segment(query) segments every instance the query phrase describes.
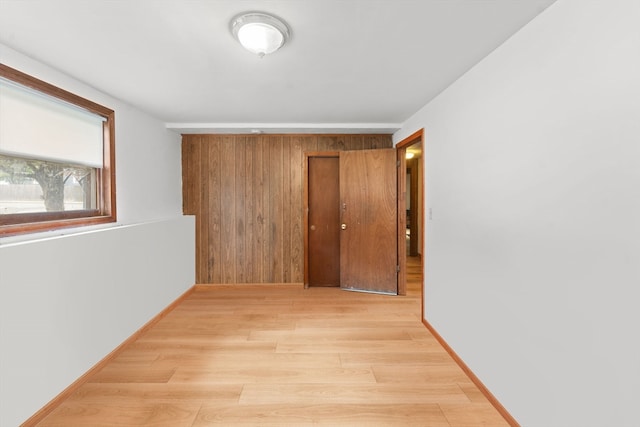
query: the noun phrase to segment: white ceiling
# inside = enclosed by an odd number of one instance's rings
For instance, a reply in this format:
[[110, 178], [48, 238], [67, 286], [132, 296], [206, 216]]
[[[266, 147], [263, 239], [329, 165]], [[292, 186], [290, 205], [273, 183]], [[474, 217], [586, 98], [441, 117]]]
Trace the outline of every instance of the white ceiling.
[[[553, 2], [553, 0], [218, 0], [0, 0], [0, 42], [49, 65], [186, 131], [233, 131], [244, 127], [275, 131], [295, 128], [309, 130], [316, 128], [331, 130], [370, 128], [385, 131], [398, 126]], [[242, 49], [229, 32], [229, 21], [238, 13], [255, 10], [272, 13], [284, 19], [292, 29], [292, 39], [283, 49], [262, 59]]]

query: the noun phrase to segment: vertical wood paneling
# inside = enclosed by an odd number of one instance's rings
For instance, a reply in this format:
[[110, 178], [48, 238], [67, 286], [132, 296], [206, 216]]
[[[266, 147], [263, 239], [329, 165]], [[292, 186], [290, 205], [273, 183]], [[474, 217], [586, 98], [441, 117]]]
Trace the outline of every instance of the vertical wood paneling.
[[234, 236], [235, 240], [235, 256], [235, 281], [238, 283], [247, 283], [248, 280], [245, 268], [238, 267], [247, 265], [246, 242], [245, 238], [247, 217], [246, 212], [246, 206], [247, 198], [246, 194], [247, 170], [246, 153], [247, 137], [241, 136], [236, 138], [234, 150], [235, 158], [235, 199], [234, 199], [236, 214], [234, 218], [235, 224]]
[[256, 137], [251, 136], [246, 138], [245, 151], [246, 172], [244, 200], [245, 235], [244, 237], [246, 258], [244, 264], [239, 264], [239, 268], [243, 268], [245, 276], [245, 283], [254, 283], [258, 281], [255, 273], [257, 260], [256, 261], [254, 246], [257, 223], [255, 216], [256, 207], [256, 194], [254, 190], [255, 183], [253, 178], [255, 174], [255, 163], [256, 159], [255, 152]]
[[209, 243], [209, 226], [211, 219], [211, 215], [209, 205], [208, 186], [209, 188], [209, 146], [205, 143], [204, 138], [199, 137], [195, 140], [199, 147], [200, 162], [199, 183], [197, 190], [199, 198], [198, 211], [196, 218], [196, 241], [197, 247], [196, 252], [196, 256], [198, 260], [198, 275], [200, 283], [207, 283], [211, 280], [210, 275], [212, 270], [209, 264], [209, 256], [210, 252]]
[[318, 138], [314, 136], [304, 136], [302, 140], [302, 145], [303, 153], [307, 151], [319, 151], [319, 149]]
[[349, 135], [349, 142], [346, 148], [344, 149], [349, 150], [360, 150], [364, 149], [363, 140], [364, 142], [364, 136], [362, 135]]
[[302, 137], [296, 136], [289, 136], [289, 145], [290, 153], [289, 158], [291, 163], [289, 188], [290, 194], [290, 239], [289, 237], [290, 253], [289, 266], [290, 276], [288, 282], [295, 283], [303, 282], [303, 270], [299, 267], [304, 264], [303, 219], [303, 195], [301, 190], [304, 184], [302, 171], [303, 167], [294, 167], [294, 165], [301, 165], [304, 160], [304, 156], [302, 148]]
[[189, 173], [187, 170], [195, 166], [195, 161], [196, 157], [193, 152], [195, 144], [191, 141], [184, 141], [181, 148], [181, 158], [183, 174], [182, 184], [183, 204], [183, 213], [186, 215], [196, 215], [196, 198], [193, 194], [194, 188], [194, 180], [200, 175], [195, 173]]
[[340, 139], [338, 135], [318, 135], [317, 139], [318, 141], [318, 151], [339, 151], [344, 150], [344, 141]]
[[203, 207], [208, 207], [207, 238], [208, 255], [206, 257], [208, 268], [206, 273], [207, 283], [217, 283], [222, 281], [221, 266], [222, 255], [221, 251], [222, 243], [220, 223], [222, 214], [221, 209], [222, 205], [221, 200], [222, 187], [220, 173], [220, 152], [221, 140], [208, 137], [204, 137], [203, 141], [205, 145], [202, 149], [207, 151], [207, 163], [203, 165], [203, 175], [207, 176], [207, 180], [202, 182], [206, 193], [206, 202]]
[[236, 271], [235, 267], [236, 253], [236, 219], [238, 215], [235, 204], [237, 192], [235, 178], [236, 160], [235, 156], [236, 138], [232, 136], [225, 136], [221, 138], [220, 151], [220, 161], [219, 165], [220, 173], [220, 222], [221, 250], [220, 267], [221, 277], [220, 282], [225, 283], [236, 283]]
[[380, 135], [371, 135], [371, 138], [368, 139], [371, 141], [371, 149], [379, 149], [388, 148], [388, 145], [386, 136]]
[[303, 217], [304, 152], [352, 150], [392, 147], [391, 135], [183, 135], [183, 213], [196, 215], [196, 278], [199, 283], [232, 283], [287, 282], [302, 283], [304, 268]]
[[[189, 141], [182, 142], [189, 148], [183, 152], [183, 155], [190, 156], [182, 161], [183, 169], [183, 204], [189, 207], [189, 212], [185, 214], [196, 216], [196, 230], [202, 230], [202, 221], [206, 221], [206, 216], [200, 214], [202, 201], [201, 194], [202, 169], [201, 166], [201, 146], [200, 139], [196, 137]], [[206, 252], [201, 249], [204, 247], [202, 239], [202, 233], [196, 233], [196, 254], [195, 258], [196, 262], [196, 281], [200, 282], [204, 278], [200, 275], [205, 269], [201, 257], [206, 256]], [[185, 185], [189, 187], [187, 190], [184, 189]]]
[[283, 214], [281, 232], [282, 230], [282, 244], [283, 254], [282, 263], [282, 282], [288, 283], [292, 282], [291, 277], [291, 267], [290, 263], [291, 257], [291, 227], [292, 221], [291, 198], [292, 191], [291, 184], [291, 169], [290, 165], [291, 153], [291, 136], [284, 136], [282, 144], [282, 210]]
[[268, 236], [266, 232], [269, 222], [269, 209], [268, 205], [269, 199], [268, 193], [269, 189], [267, 164], [269, 157], [268, 146], [266, 140], [262, 137], [257, 139], [256, 148], [257, 157], [256, 164], [256, 184], [254, 188], [257, 202], [256, 209], [257, 219], [257, 226], [255, 240], [255, 256], [257, 261], [256, 270], [256, 282], [267, 282], [267, 275], [268, 271], [264, 264], [267, 257], [266, 253]]
[[278, 283], [283, 281], [282, 267], [283, 259], [283, 245], [282, 238], [283, 216], [284, 205], [283, 204], [283, 191], [282, 187], [283, 183], [282, 174], [283, 165], [282, 156], [282, 136], [268, 136], [269, 155], [269, 181], [270, 185], [269, 198], [269, 228], [268, 232], [269, 242], [267, 250], [265, 252], [266, 258], [265, 263], [268, 265], [269, 273], [266, 281], [270, 283]]

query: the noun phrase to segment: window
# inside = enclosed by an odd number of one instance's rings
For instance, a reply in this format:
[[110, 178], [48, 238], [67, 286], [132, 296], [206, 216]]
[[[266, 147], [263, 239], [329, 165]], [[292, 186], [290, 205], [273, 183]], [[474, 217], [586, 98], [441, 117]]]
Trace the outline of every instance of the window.
[[0, 236], [111, 222], [116, 221], [115, 198], [114, 111], [56, 87], [0, 63]]

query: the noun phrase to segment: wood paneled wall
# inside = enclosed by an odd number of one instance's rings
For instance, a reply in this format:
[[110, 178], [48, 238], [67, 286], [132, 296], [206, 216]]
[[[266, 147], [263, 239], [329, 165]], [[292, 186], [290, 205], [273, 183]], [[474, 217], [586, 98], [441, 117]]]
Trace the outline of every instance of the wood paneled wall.
[[183, 205], [184, 214], [196, 216], [196, 279], [198, 284], [217, 283], [302, 283], [304, 266], [303, 219], [304, 152], [392, 148], [391, 135], [183, 135], [182, 145]]

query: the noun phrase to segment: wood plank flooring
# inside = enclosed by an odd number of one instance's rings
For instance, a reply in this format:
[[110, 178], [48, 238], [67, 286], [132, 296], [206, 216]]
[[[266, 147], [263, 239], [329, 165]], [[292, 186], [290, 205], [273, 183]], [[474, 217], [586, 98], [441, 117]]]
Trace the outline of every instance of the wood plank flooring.
[[194, 427], [222, 425], [229, 426], [459, 426], [463, 427], [508, 425], [422, 324], [420, 320], [420, 268], [415, 259], [409, 262], [407, 296], [399, 297], [342, 291], [336, 288], [303, 288], [299, 286], [238, 285], [196, 290], [165, 317], [129, 346], [38, 424], [42, 426], [149, 426]]

